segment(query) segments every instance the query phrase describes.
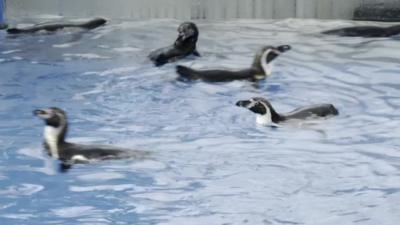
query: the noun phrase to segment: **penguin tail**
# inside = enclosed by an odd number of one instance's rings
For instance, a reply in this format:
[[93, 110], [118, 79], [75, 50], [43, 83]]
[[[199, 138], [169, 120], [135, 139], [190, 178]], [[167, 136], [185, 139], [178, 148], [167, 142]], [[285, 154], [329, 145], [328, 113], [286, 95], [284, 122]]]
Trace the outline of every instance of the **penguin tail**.
[[8, 30], [7, 28], [7, 33], [10, 34], [18, 34], [22, 32], [22, 30], [17, 28], [9, 28]]
[[195, 56], [200, 57], [201, 57], [201, 54], [195, 49], [192, 54]]
[[195, 74], [195, 71], [192, 69], [191, 68], [180, 65], [177, 65], [176, 68], [177, 75], [178, 73], [181, 79], [182, 78], [189, 80], [192, 80], [197, 78]]

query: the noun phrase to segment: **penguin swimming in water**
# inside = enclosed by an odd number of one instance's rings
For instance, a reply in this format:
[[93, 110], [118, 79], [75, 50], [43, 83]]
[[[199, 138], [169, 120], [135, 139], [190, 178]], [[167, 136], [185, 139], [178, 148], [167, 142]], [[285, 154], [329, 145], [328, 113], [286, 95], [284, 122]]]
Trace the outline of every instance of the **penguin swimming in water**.
[[196, 49], [196, 45], [198, 38], [199, 32], [197, 27], [195, 23], [189, 22], [184, 22], [177, 29], [178, 33], [178, 37], [173, 45], [155, 50], [150, 53], [148, 57], [157, 66], [161, 66], [169, 62], [172, 62], [185, 57], [191, 54], [196, 56], [200, 56]]
[[322, 32], [322, 34], [333, 35], [343, 36], [350, 37], [388, 37], [400, 34], [400, 25], [396, 25], [388, 27], [366, 26], [358, 26], [342, 28], [330, 30]]
[[148, 153], [141, 151], [135, 151], [109, 146], [84, 145], [66, 142], [66, 137], [68, 125], [66, 114], [63, 110], [55, 107], [53, 107], [46, 109], [38, 109], [33, 111], [33, 114], [41, 119], [45, 121], [44, 136], [44, 146], [48, 154], [52, 157], [61, 161], [61, 171], [65, 171], [70, 168], [73, 164], [80, 163], [87, 163], [96, 160], [121, 159], [134, 158], [142, 158]]
[[193, 69], [180, 65], [176, 66], [176, 71], [180, 77], [186, 80], [195, 80], [199, 79], [208, 82], [223, 82], [237, 80], [246, 80], [255, 81], [263, 79], [270, 75], [272, 72], [272, 61], [278, 57], [281, 54], [291, 49], [290, 45], [282, 45], [277, 47], [269, 46], [265, 46], [259, 50], [255, 56], [252, 64], [250, 68], [243, 69], [239, 70], [224, 70], [220, 69], [212, 70], [197, 70]]
[[103, 25], [107, 22], [105, 19], [101, 18], [95, 18], [88, 21], [76, 23], [70, 22], [48, 22], [35, 25], [29, 27], [21, 28], [11, 28], [7, 29], [7, 33], [10, 34], [14, 34], [33, 33], [43, 31], [53, 32], [62, 29], [70, 27], [88, 29], [93, 29]]
[[256, 113], [256, 120], [257, 124], [263, 125], [267, 125], [276, 124], [286, 121], [295, 119], [296, 120], [304, 120], [310, 118], [325, 117], [337, 115], [339, 114], [338, 110], [331, 104], [320, 104], [303, 107], [298, 108], [290, 112], [285, 114], [281, 114], [277, 113], [268, 100], [260, 97], [256, 97], [248, 100], [241, 100], [236, 103], [236, 106], [243, 107], [248, 109], [254, 113]]

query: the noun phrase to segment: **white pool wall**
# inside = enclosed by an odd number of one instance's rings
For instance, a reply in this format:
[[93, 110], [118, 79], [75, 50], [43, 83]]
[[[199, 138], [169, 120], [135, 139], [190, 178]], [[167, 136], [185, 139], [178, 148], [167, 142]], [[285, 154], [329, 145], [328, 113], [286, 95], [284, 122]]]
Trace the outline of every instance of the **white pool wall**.
[[[83, 17], [104, 16], [110, 18], [117, 18], [126, 19], [130, 18], [137, 19], [162, 18], [191, 19], [204, 19], [217, 20], [237, 18], [263, 18], [270, 19], [293, 18], [347, 19], [352, 19], [354, 9], [362, 4], [367, 4], [371, 2], [367, 0], [111, 0], [7, 0], [7, 18], [34, 17], [38, 15], [58, 15], [68, 17]], [[374, 0], [375, 3], [384, 0]], [[394, 0], [386, 0], [386, 2]]]

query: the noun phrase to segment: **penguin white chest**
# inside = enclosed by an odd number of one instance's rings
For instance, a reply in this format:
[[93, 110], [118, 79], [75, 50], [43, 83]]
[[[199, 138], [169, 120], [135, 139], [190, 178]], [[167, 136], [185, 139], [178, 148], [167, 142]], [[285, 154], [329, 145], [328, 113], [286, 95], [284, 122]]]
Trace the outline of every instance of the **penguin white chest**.
[[268, 125], [273, 123], [272, 118], [272, 116], [270, 108], [265, 103], [261, 102], [259, 103], [264, 106], [265, 110], [265, 114], [257, 114], [256, 117], [256, 123], [262, 125]]
[[269, 53], [270, 55], [271, 50], [268, 50], [264, 52], [261, 58], [261, 62], [260, 60], [261, 66], [266, 76], [270, 76], [272, 73], [272, 63], [268, 63], [267, 61], [267, 57]]
[[270, 115], [256, 115], [256, 123], [260, 125], [267, 125], [272, 124], [272, 120]]
[[58, 144], [59, 136], [61, 133], [61, 128], [57, 128], [50, 126], [45, 126], [44, 131], [44, 138], [46, 143], [48, 147], [52, 157], [59, 158], [58, 149]]

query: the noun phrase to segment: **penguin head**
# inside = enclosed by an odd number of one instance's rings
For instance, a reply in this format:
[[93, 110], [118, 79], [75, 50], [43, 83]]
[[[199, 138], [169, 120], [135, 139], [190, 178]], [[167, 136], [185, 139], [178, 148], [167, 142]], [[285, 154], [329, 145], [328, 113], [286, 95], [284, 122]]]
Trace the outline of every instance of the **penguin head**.
[[268, 101], [262, 98], [252, 98], [248, 100], [241, 100], [236, 102], [236, 106], [242, 107], [248, 109], [254, 113], [261, 115], [265, 115], [267, 114], [269, 110], [268, 109]]
[[101, 26], [107, 23], [107, 20], [103, 18], [96, 18], [90, 21], [85, 24], [85, 27], [89, 29], [93, 29], [97, 27]]
[[260, 68], [260, 67], [267, 76], [271, 74], [272, 72], [272, 61], [278, 57], [281, 54], [291, 49], [291, 45], [282, 45], [277, 47], [271, 46], [264, 46], [256, 55], [253, 63], [253, 67]]
[[63, 110], [56, 107], [50, 107], [52, 108], [44, 109], [38, 109], [33, 111], [33, 114], [41, 119], [43, 119], [46, 125], [49, 126], [57, 128], [66, 125], [67, 117], [66, 119], [66, 114]]
[[248, 109], [257, 115], [256, 119], [256, 123], [266, 125], [264, 124], [278, 123], [280, 119], [280, 115], [277, 113], [269, 102], [269, 101], [263, 98], [259, 97], [255, 97], [247, 100], [241, 100], [236, 102], [236, 106], [242, 107]]
[[[292, 48], [288, 45], [280, 45], [282, 46], [274, 47], [266, 47], [264, 51], [263, 52], [263, 56], [265, 53], [265, 57], [264, 59], [267, 64], [269, 64], [270, 63], [282, 53], [283, 53], [291, 49]], [[262, 56], [261, 58], [263, 58]]]
[[180, 25], [177, 30], [178, 32], [178, 37], [177, 42], [185, 42], [186, 40], [197, 41], [199, 33], [197, 26], [194, 23], [190, 22], [185, 22], [181, 24]]

